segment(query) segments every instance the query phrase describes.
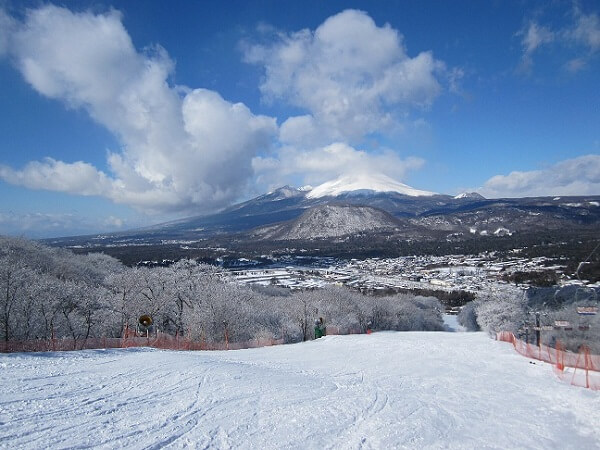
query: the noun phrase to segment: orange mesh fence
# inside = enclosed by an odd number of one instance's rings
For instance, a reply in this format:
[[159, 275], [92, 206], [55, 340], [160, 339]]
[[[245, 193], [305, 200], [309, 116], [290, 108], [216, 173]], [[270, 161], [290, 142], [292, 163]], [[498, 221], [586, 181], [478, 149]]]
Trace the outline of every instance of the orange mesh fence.
[[562, 380], [576, 386], [584, 387], [596, 390], [600, 390], [600, 355], [591, 354], [587, 347], [581, 346], [579, 352], [575, 353], [564, 350], [560, 342], [557, 342], [556, 347], [547, 346], [543, 344], [539, 346], [527, 343], [516, 338], [513, 333], [504, 331], [497, 333], [497, 340], [511, 343], [517, 352], [526, 357], [546, 362], [552, 365], [557, 376]]
[[[131, 348], [138, 347], [149, 347], [168, 350], [232, 350], [280, 345], [285, 343], [284, 338], [260, 338], [247, 341], [232, 342], [228, 340], [224, 342], [194, 341], [186, 337], [174, 336], [160, 332], [144, 337], [139, 336], [133, 329], [125, 328], [123, 332], [124, 337], [118, 338], [58, 339], [43, 339], [20, 341], [0, 341], [0, 353], [25, 352], [66, 351], [92, 349]], [[358, 327], [352, 328], [340, 328], [329, 324], [326, 328], [326, 335], [336, 335], [359, 334], [363, 333]]]
[[215, 342], [193, 341], [189, 339], [173, 336], [161, 333], [147, 337], [129, 336], [121, 338], [108, 338], [68, 339], [35, 340], [0, 342], [0, 353], [25, 352], [64, 351], [74, 350], [149, 347], [168, 350], [230, 350], [261, 347], [284, 344], [284, 339], [266, 338], [254, 339], [249, 341], [239, 342]]

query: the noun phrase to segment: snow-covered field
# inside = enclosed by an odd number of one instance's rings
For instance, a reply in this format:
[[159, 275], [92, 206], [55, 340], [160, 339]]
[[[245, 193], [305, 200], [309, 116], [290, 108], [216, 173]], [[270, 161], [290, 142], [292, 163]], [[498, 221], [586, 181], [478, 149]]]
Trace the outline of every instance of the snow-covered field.
[[332, 336], [301, 344], [226, 352], [181, 352], [141, 349], [0, 355], [0, 448], [63, 448], [67, 447], [134, 448], [436, 448], [560, 448], [587, 449], [600, 447], [600, 393], [564, 384], [554, 376], [550, 366], [517, 355], [509, 344], [493, 341], [482, 333], [384, 332], [370, 335]]

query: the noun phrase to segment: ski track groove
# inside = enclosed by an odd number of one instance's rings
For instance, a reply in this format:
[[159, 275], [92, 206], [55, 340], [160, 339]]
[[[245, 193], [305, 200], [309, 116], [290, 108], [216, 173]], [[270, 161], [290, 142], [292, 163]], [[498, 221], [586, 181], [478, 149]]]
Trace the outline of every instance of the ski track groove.
[[[153, 450], [157, 450], [173, 444], [192, 431], [199, 423], [202, 418], [206, 415], [207, 411], [199, 410], [202, 387], [206, 385], [209, 378], [207, 373], [211, 368], [205, 368], [201, 381], [197, 383], [197, 387], [193, 396], [193, 400], [182, 412], [178, 412], [164, 420], [163, 426], [159, 427], [159, 430], [163, 430], [168, 423], [169, 427], [166, 431], [171, 430], [172, 435], [165, 439], [147, 448]], [[183, 427], [178, 423], [183, 422]], [[174, 425], [170, 425], [171, 421]]]
[[340, 447], [353, 448], [355, 444], [357, 449], [370, 448], [371, 444], [367, 442], [366, 434], [372, 434], [373, 429], [380, 420], [380, 415], [385, 409], [389, 407], [389, 396], [381, 389], [377, 383], [365, 387], [364, 378], [364, 373], [360, 371], [360, 379], [357, 384], [348, 386], [342, 386], [342, 388], [350, 389], [354, 398], [365, 398], [369, 395], [370, 401], [363, 406], [358, 412], [349, 417], [350, 420], [348, 425], [341, 429], [337, 439], [327, 448], [342, 448]]

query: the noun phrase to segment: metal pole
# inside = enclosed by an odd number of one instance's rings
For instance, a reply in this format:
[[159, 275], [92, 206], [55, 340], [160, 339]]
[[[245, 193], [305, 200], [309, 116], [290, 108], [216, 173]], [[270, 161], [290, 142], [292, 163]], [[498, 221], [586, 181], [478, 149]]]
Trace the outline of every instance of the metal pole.
[[536, 321], [536, 344], [539, 348], [541, 344], [540, 339], [540, 313], [538, 312], [535, 313]]

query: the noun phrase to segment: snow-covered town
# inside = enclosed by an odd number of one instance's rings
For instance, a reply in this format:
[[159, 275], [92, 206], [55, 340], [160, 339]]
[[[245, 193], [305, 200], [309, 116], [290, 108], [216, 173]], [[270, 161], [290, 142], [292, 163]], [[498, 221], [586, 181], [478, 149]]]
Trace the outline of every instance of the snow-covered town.
[[526, 272], [552, 271], [556, 273], [560, 285], [585, 285], [589, 287], [600, 287], [599, 283], [592, 284], [578, 279], [572, 274], [565, 273], [565, 266], [553, 264], [547, 257], [527, 258], [514, 257], [497, 258], [493, 252], [477, 255], [411, 256], [388, 259], [379, 258], [343, 260], [331, 258], [321, 258], [285, 257], [275, 261], [274, 265], [255, 269], [256, 262], [251, 260], [240, 261], [237, 267], [232, 268], [231, 273], [239, 283], [273, 285], [295, 289], [309, 289], [323, 287], [329, 284], [344, 285], [362, 291], [391, 290], [412, 290], [459, 291], [475, 293], [487, 290], [510, 289], [528, 289], [529, 283], [510, 283], [506, 280], [511, 274]]

